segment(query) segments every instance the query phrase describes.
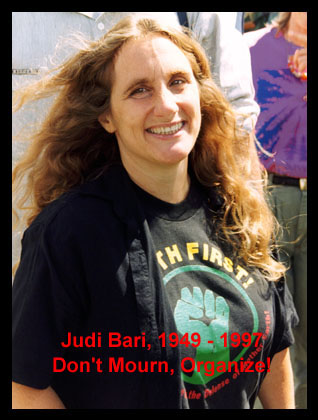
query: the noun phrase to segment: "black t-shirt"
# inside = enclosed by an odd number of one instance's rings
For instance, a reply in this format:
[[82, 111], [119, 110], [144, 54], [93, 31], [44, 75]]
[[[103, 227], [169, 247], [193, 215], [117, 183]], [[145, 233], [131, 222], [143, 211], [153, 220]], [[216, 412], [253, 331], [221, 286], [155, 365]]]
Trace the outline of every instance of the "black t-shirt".
[[164, 337], [166, 345], [179, 345], [181, 352], [182, 386], [183, 406], [191, 408], [252, 408], [260, 386], [270, 366], [270, 361], [274, 354], [294, 343], [289, 320], [297, 317], [289, 294], [284, 308], [272, 289], [277, 286], [266, 282], [259, 271], [246, 266], [237, 259], [218, 231], [216, 214], [210, 211], [204, 192], [196, 182], [192, 181], [190, 191], [186, 199], [178, 204], [172, 204], [159, 200], [136, 187], [137, 194], [145, 210], [158, 261], [178, 332], [170, 337]]
[[[291, 326], [296, 321], [290, 296], [283, 285], [269, 285], [257, 274], [237, 263], [211, 225], [204, 222], [211, 211], [206, 208], [205, 195], [194, 184], [185, 202], [175, 206], [164, 203], [137, 189], [121, 166], [115, 166], [98, 179], [84, 184], [60, 197], [44, 209], [25, 232], [23, 237], [21, 260], [13, 285], [13, 331], [12, 380], [30, 387], [43, 389], [51, 385], [67, 408], [190, 408], [195, 407], [250, 408], [264, 373], [229, 373], [216, 372], [212, 377], [188, 371], [192, 361], [201, 362], [206, 359], [206, 350], [211, 352], [215, 361], [265, 360], [292, 343]], [[224, 339], [237, 331], [243, 341], [243, 333], [263, 332], [266, 336], [254, 347], [255, 340], [247, 347], [223, 347]], [[146, 345], [110, 347], [107, 337], [111, 332], [121, 333], [121, 337], [137, 338], [144, 334]], [[180, 343], [175, 347], [170, 347], [179, 328], [180, 337], [197, 332], [203, 345], [197, 348]], [[143, 372], [146, 362], [157, 364], [161, 360], [169, 365], [169, 372]], [[129, 362], [128, 369], [116, 372], [110, 369], [109, 360], [120, 358]], [[68, 341], [68, 333], [77, 340], [68, 347], [62, 347], [60, 343]], [[181, 381], [180, 362], [185, 359], [182, 385]], [[102, 372], [98, 371], [98, 360], [102, 361]], [[140, 362], [142, 366], [137, 370], [130, 369]], [[147, 223], [142, 207], [147, 210]], [[215, 343], [206, 343], [207, 338]]]
[[[130, 179], [121, 165], [114, 165], [98, 178], [72, 189], [44, 208], [23, 234], [20, 263], [14, 279], [12, 294], [12, 381], [41, 390], [51, 386], [68, 409], [96, 409], [181, 408], [180, 371], [180, 358], [177, 349], [161, 347], [158, 337], [162, 331], [168, 332], [176, 330], [160, 280], [160, 275], [145, 220]], [[109, 338], [113, 333], [122, 340], [119, 346]], [[68, 343], [69, 332], [72, 340], [70, 347], [62, 347], [62, 343]], [[163, 367], [162, 373], [157, 367], [160, 362]]]

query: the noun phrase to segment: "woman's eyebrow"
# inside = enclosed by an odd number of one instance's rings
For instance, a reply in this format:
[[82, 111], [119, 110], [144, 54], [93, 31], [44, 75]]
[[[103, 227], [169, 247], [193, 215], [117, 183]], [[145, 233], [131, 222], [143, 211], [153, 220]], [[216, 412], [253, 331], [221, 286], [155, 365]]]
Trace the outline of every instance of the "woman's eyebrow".
[[174, 70], [176, 71], [172, 71], [169, 75], [169, 79], [170, 79], [177, 76], [186, 77], [190, 78], [192, 73], [188, 72], [190, 71], [182, 70]]
[[139, 78], [135, 79], [130, 83], [128, 88], [123, 92], [123, 96], [127, 95], [133, 88], [139, 85], [144, 84], [148, 84], [150, 83], [150, 79], [146, 78]]

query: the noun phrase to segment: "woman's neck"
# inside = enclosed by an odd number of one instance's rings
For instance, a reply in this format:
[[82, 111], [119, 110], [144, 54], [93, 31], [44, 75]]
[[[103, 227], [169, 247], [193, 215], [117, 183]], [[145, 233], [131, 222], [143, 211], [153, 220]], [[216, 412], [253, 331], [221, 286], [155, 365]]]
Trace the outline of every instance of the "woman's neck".
[[190, 178], [188, 174], [188, 164], [187, 160], [174, 166], [163, 168], [151, 168], [151, 170], [141, 167], [132, 167], [131, 163], [128, 165], [123, 164], [132, 181], [145, 191], [157, 198], [163, 201], [175, 204], [179, 203], [185, 199], [189, 191], [190, 185]]

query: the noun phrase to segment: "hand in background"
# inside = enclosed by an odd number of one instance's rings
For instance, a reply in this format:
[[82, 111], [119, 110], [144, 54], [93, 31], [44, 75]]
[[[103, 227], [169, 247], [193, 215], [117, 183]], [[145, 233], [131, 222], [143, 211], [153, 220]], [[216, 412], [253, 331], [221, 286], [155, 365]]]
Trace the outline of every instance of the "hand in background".
[[308, 79], [307, 78], [307, 48], [300, 48], [302, 49], [297, 49], [294, 55], [293, 56], [289, 56], [288, 61], [288, 65], [291, 71], [295, 76], [304, 80]]

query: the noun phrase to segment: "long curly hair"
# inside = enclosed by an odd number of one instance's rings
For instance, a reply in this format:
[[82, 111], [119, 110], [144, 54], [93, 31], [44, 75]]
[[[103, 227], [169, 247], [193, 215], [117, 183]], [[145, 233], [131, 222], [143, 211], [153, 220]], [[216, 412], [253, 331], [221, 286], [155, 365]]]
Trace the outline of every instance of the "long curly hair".
[[208, 61], [202, 48], [189, 32], [167, 27], [155, 20], [130, 16], [122, 20], [99, 40], [86, 43], [81, 50], [40, 80], [17, 91], [13, 98], [14, 109], [19, 109], [28, 102], [55, 95], [54, 103], [39, 129], [33, 134], [31, 142], [23, 158], [13, 170], [13, 183], [17, 209], [25, 211], [28, 226], [45, 206], [73, 187], [101, 174], [110, 164], [121, 160], [115, 135], [106, 132], [99, 122], [98, 117], [109, 109], [111, 96], [114, 59], [120, 49], [129, 39], [154, 34], [166, 37], [181, 49], [189, 60], [200, 91], [202, 120], [200, 133], [190, 156], [190, 164], [199, 182], [206, 187], [216, 187], [224, 202], [221, 229], [225, 237], [236, 249], [239, 257], [247, 264], [261, 268], [268, 280], [275, 280], [281, 277], [285, 270], [284, 266], [272, 258], [275, 220], [267, 205], [263, 191], [264, 179], [254, 177], [253, 171], [259, 165], [251, 151], [249, 134], [241, 130], [237, 123], [237, 116], [212, 79]]

